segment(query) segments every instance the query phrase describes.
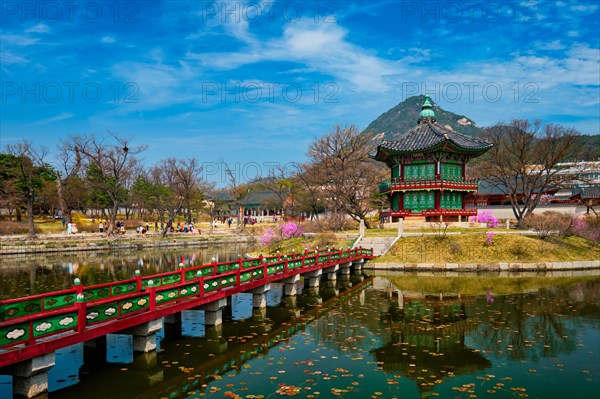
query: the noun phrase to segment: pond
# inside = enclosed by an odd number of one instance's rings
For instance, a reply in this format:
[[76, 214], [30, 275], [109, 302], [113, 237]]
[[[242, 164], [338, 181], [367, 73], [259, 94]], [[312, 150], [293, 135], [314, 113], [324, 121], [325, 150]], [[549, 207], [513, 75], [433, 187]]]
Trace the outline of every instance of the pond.
[[[203, 327], [203, 311], [182, 312], [181, 325], [166, 324], [158, 334], [159, 351], [135, 356], [131, 354], [131, 337], [111, 334], [103, 345], [78, 345], [59, 351], [56, 356], [57, 364], [50, 372], [50, 398], [271, 398], [286, 396], [302, 398], [486, 398], [537, 398], [594, 397], [600, 387], [600, 274], [556, 278], [516, 275], [508, 280], [490, 275], [458, 276], [448, 289], [448, 278], [431, 273], [427, 275], [392, 274], [384, 276], [352, 276], [352, 283], [338, 281], [337, 285], [323, 282], [319, 290], [305, 289], [298, 297], [284, 297], [280, 284], [273, 284], [267, 296], [267, 309], [252, 309], [252, 294], [235, 295], [222, 327]], [[0, 389], [0, 397], [10, 397], [9, 381], [4, 377]], [[138, 266], [134, 261], [121, 273], [129, 275]], [[90, 275], [108, 275], [94, 266]], [[173, 259], [188, 256], [176, 251]]]
[[245, 254], [253, 249], [243, 245], [225, 245], [190, 249], [133, 250], [122, 250], [110, 252], [74, 252], [29, 255], [25, 256], [3, 256], [0, 260], [0, 300], [37, 294], [57, 290], [71, 288], [77, 276], [85, 286], [131, 278], [136, 270], [140, 270], [142, 275], [146, 275], [176, 270], [180, 262], [187, 266], [209, 263], [214, 258], [218, 261], [228, 261]]

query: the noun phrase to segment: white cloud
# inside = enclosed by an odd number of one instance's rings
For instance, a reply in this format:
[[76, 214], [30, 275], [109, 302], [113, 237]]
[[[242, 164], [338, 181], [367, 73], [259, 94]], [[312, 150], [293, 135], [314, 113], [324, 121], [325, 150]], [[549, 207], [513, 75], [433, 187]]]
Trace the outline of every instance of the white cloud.
[[577, 4], [579, 5], [574, 5], [570, 7], [571, 10], [579, 12], [588, 13], [592, 13], [597, 11], [600, 7], [596, 4]]
[[4, 50], [0, 51], [0, 59], [2, 60], [2, 64], [6, 65], [21, 64], [25, 64], [29, 62], [26, 58], [13, 52], [7, 50]]
[[104, 43], [109, 44], [117, 42], [115, 36], [104, 36], [101, 38], [101, 42]]
[[75, 116], [73, 113], [68, 113], [64, 112], [55, 116], [45, 119], [40, 120], [30, 124], [28, 126], [32, 127], [37, 126], [47, 125], [52, 123], [57, 122], [64, 120], [69, 119]]
[[536, 42], [534, 45], [536, 49], [541, 50], [560, 50], [565, 49], [566, 45], [562, 44], [560, 40], [553, 40], [555, 41], [547, 42]]
[[251, 45], [238, 52], [202, 53], [188, 52], [187, 59], [198, 61], [204, 66], [217, 69], [228, 70], [235, 69], [245, 65], [268, 61], [287, 61], [296, 62], [317, 71], [353, 85], [356, 90], [363, 92], [377, 92], [386, 88], [385, 77], [390, 74], [397, 73], [398, 66], [391, 62], [380, 58], [368, 51], [347, 41], [346, 37], [348, 32], [334, 23], [321, 24], [311, 20], [304, 19], [295, 23], [288, 24], [281, 37]]
[[25, 30], [26, 33], [47, 33], [51, 30], [49, 28], [46, 24], [40, 23], [38, 24], [33, 26]]
[[27, 46], [31, 46], [39, 43], [39, 39], [30, 37], [25, 35], [13, 34], [0, 34], [0, 42], [2, 42], [2, 46], [5, 48], [9, 46], [19, 46], [23, 47]]

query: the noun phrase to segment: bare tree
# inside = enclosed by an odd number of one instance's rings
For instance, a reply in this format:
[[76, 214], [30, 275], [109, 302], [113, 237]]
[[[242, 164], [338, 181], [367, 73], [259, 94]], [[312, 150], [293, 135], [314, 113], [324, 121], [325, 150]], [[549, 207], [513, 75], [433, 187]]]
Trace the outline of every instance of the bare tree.
[[44, 162], [44, 158], [47, 154], [47, 149], [44, 147], [35, 147], [26, 140], [20, 143], [6, 146], [7, 152], [15, 158], [15, 163], [13, 167], [17, 181], [16, 185], [21, 191], [26, 203], [26, 207], [28, 224], [28, 235], [33, 238], [35, 235], [35, 230], [33, 210], [33, 206], [37, 192], [41, 189], [44, 172], [49, 171], [48, 165]]
[[302, 208], [310, 214], [311, 220], [314, 216], [318, 221], [319, 213], [323, 210], [324, 204], [324, 200], [323, 191], [320, 183], [320, 179], [318, 167], [307, 163], [300, 165], [300, 172], [296, 175], [295, 179], [299, 188], [299, 192], [297, 197]]
[[71, 137], [70, 144], [74, 151], [78, 151], [86, 160], [86, 179], [93, 189], [107, 196], [110, 202], [110, 208], [108, 209], [109, 223], [107, 230], [107, 236], [111, 235], [114, 229], [119, 208], [127, 198], [126, 184], [130, 182], [139, 160], [134, 156], [145, 150], [146, 146], [139, 146], [131, 148], [127, 139], [108, 132], [111, 142], [105, 142], [104, 138], [100, 138], [93, 134]]
[[226, 175], [229, 177], [230, 185], [227, 191], [229, 192], [232, 201], [235, 208], [237, 212], [237, 219], [236, 232], [240, 232], [244, 227], [241, 222], [241, 218], [244, 213], [244, 205], [243, 201], [249, 193], [250, 189], [243, 185], [239, 184], [238, 180], [235, 174], [231, 169], [227, 163], [223, 163], [225, 170]]
[[294, 199], [297, 188], [297, 183], [294, 179], [294, 176], [290, 168], [285, 165], [277, 164], [272, 170], [269, 176], [258, 181], [257, 185], [259, 189], [267, 191], [271, 194], [271, 202], [274, 207], [281, 209], [281, 219], [284, 221], [286, 205], [292, 214], [295, 203]]
[[73, 180], [77, 177], [81, 167], [81, 156], [78, 147], [73, 148], [72, 143], [68, 142], [62, 142], [60, 146], [60, 151], [57, 156], [58, 166], [56, 169], [56, 187], [59, 206], [61, 210], [61, 214], [66, 220], [66, 222], [71, 222], [71, 208], [68, 204], [66, 197], [67, 188]]
[[318, 180], [327, 194], [327, 201], [330, 209], [336, 214], [345, 214], [357, 221], [361, 219], [365, 220], [365, 227], [370, 227], [366, 217], [374, 208], [371, 198], [372, 194], [377, 190], [377, 185], [382, 175], [381, 168], [368, 156], [374, 150], [374, 142], [369, 134], [361, 134], [354, 125], [343, 127], [336, 125], [329, 133], [311, 143], [307, 153], [312, 165], [317, 171]]
[[196, 158], [191, 158], [187, 160], [177, 160], [172, 158], [163, 161], [161, 167], [163, 175], [163, 180], [166, 186], [172, 191], [173, 195], [172, 200], [167, 208], [169, 212], [169, 218], [162, 235], [165, 236], [168, 228], [173, 222], [177, 213], [185, 207], [185, 210], [188, 222], [192, 222], [192, 216], [193, 202], [198, 199], [203, 199], [201, 188], [201, 178], [202, 167]]
[[543, 195], [551, 189], [559, 187], [568, 178], [561, 174], [558, 164], [566, 159], [572, 151], [578, 131], [557, 125], [546, 125], [542, 131], [540, 121], [536, 121], [532, 124], [525, 120], [514, 120], [509, 124], [500, 124], [484, 130], [484, 137], [494, 145], [479, 162], [481, 174], [491, 180], [496, 186], [505, 191], [510, 201], [515, 216], [521, 227], [524, 219], [534, 211]]

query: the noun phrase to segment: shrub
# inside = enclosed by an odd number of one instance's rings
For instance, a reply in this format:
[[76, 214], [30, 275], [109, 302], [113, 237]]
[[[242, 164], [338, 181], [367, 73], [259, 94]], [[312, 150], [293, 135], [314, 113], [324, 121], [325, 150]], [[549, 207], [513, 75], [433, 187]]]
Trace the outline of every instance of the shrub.
[[494, 228], [498, 226], [499, 222], [497, 218], [493, 215], [491, 210], [478, 210], [478, 214], [475, 220], [477, 222], [482, 223], [486, 223], [487, 227]]
[[547, 211], [541, 214], [534, 214], [527, 216], [524, 220], [526, 226], [536, 231], [536, 232], [541, 239], [544, 239], [552, 234], [559, 236], [564, 236], [570, 231], [573, 221], [569, 215], [563, 214], [553, 211]]
[[[28, 234], [28, 227], [27, 223], [10, 221], [0, 221], [0, 235], [21, 234]], [[40, 234], [40, 229], [35, 225], [35, 232]]]
[[587, 239], [593, 243], [591, 244], [597, 245], [600, 241], [600, 216], [596, 215], [584, 215], [573, 218], [573, 225], [572, 230], [574, 234], [580, 237]]
[[450, 222], [441, 222], [437, 221], [439, 222], [430, 223], [431, 228], [435, 231], [434, 232], [438, 238], [445, 238], [447, 233], [447, 230], [450, 225]]
[[490, 246], [494, 245], [493, 244], [493, 238], [495, 234], [494, 232], [488, 232], [486, 236], [486, 241], [485, 245]]
[[315, 242], [315, 245], [321, 248], [335, 244], [335, 243], [337, 239], [334, 233], [330, 231], [324, 231], [317, 234]]
[[298, 224], [291, 222], [289, 222], [284, 224], [280, 227], [281, 231], [281, 235], [282, 237], [287, 239], [297, 237], [301, 237], [304, 233], [301, 227], [297, 225]]
[[449, 245], [449, 251], [454, 255], [461, 255], [463, 251], [462, 252], [462, 248], [459, 242], [455, 241], [451, 241]]
[[326, 231], [333, 231], [344, 230], [359, 229], [359, 222], [349, 219], [341, 218], [332, 216], [330, 217], [322, 218], [318, 220], [310, 220], [304, 221], [301, 225], [302, 230], [305, 232], [314, 232], [316, 233]]
[[271, 244], [276, 238], [277, 237], [273, 229], [272, 228], [268, 228], [261, 237], [261, 244], [264, 246]]
[[297, 224], [292, 222], [288, 222], [281, 225], [274, 229], [270, 228], [266, 229], [261, 238], [261, 242], [263, 246], [265, 246], [284, 240], [288, 240], [292, 238], [297, 238], [302, 237], [304, 233], [302, 229]]

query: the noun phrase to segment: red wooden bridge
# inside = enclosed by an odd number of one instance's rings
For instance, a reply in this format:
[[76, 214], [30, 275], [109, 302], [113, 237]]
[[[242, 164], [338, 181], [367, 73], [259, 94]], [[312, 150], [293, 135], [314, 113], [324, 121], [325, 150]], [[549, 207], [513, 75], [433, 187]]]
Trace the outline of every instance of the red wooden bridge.
[[372, 249], [356, 248], [346, 250], [334, 249], [318, 252], [308, 252], [238, 260], [200, 265], [154, 275], [142, 276], [137, 272], [132, 279], [84, 287], [77, 278], [71, 289], [26, 297], [0, 301], [0, 368], [50, 353], [59, 349], [133, 327], [183, 311], [214, 302], [234, 294], [251, 290], [267, 284], [303, 274], [363, 260], [374, 258]]

